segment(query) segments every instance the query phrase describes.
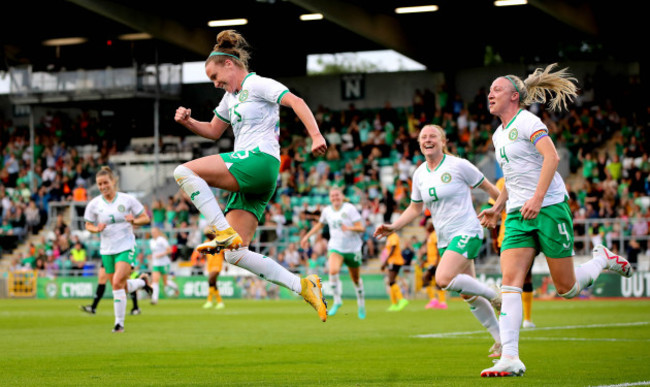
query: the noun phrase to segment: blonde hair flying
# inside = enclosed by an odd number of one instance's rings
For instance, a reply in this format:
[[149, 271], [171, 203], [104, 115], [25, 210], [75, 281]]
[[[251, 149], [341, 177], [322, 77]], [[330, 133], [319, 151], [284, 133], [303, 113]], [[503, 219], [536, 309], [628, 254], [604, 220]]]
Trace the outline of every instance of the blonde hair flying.
[[[556, 62], [543, 69], [539, 67], [523, 81], [518, 77], [514, 75], [509, 75], [503, 76], [512, 83], [514, 88], [520, 95], [520, 104], [524, 106], [529, 106], [535, 103], [549, 103], [549, 110], [554, 111], [562, 109], [567, 110], [568, 103], [573, 101], [578, 94], [577, 79], [568, 72], [568, 68], [564, 68], [554, 72], [551, 71], [558, 66]], [[549, 94], [551, 99], [546, 100]]]

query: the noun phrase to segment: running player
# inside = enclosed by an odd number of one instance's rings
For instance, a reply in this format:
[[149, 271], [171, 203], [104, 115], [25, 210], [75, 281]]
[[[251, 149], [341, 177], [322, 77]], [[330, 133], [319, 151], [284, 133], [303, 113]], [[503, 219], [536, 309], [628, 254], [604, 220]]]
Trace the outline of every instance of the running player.
[[95, 233], [100, 233], [100, 252], [107, 279], [111, 282], [113, 291], [115, 322], [113, 332], [118, 333], [124, 331], [124, 322], [126, 311], [126, 293], [135, 291], [148, 285], [146, 276], [132, 281], [128, 281], [135, 263], [135, 236], [133, 232], [133, 227], [149, 224], [150, 220], [141, 203], [131, 195], [117, 191], [115, 176], [109, 167], [103, 166], [96, 175], [96, 183], [101, 194], [90, 201], [87, 206], [84, 215], [86, 230]]
[[601, 245], [594, 247], [591, 261], [574, 268], [573, 258], [574, 252], [573, 218], [568, 205], [568, 196], [563, 178], [557, 173], [559, 157], [546, 127], [540, 119], [524, 108], [534, 103], [545, 103], [550, 96], [549, 107], [551, 111], [562, 110], [577, 94], [576, 79], [569, 74], [566, 68], [553, 72], [557, 64], [552, 64], [543, 69], [538, 68], [524, 80], [514, 75], [500, 76], [493, 81], [488, 98], [490, 112], [502, 121], [492, 138], [505, 179], [505, 186], [492, 208], [484, 210], [479, 215], [482, 225], [494, 228], [504, 208], [508, 214], [505, 224], [505, 235], [501, 251], [502, 289], [503, 296], [502, 311], [499, 323], [503, 341], [502, 356], [495, 365], [482, 371], [480, 376], [522, 376], [527, 369], [519, 357], [519, 334], [522, 323], [522, 290], [525, 278], [537, 254], [541, 251], [545, 255], [552, 279], [559, 295], [565, 298], [574, 298], [584, 289], [594, 283], [603, 269], [608, 269], [628, 278], [633, 274], [629, 262], [624, 258], [616, 255]]
[[492, 356], [499, 354], [501, 343], [498, 323], [493, 307], [498, 309], [500, 305], [500, 293], [475, 279], [474, 259], [477, 257], [483, 241], [483, 229], [478, 221], [472, 200], [471, 189], [479, 187], [495, 199], [500, 194], [494, 185], [489, 182], [477, 168], [466, 160], [448, 154], [446, 146], [447, 141], [444, 129], [436, 125], [425, 125], [418, 136], [421, 151], [427, 161], [419, 166], [413, 174], [411, 202], [407, 208], [394, 223], [380, 225], [375, 232], [376, 236], [386, 235], [400, 229], [413, 221], [422, 213], [425, 204], [429, 210], [438, 239], [438, 246], [441, 256], [435, 275], [436, 283], [445, 290], [458, 292], [467, 303], [472, 313], [493, 337], [495, 343], [490, 349]]
[[309, 238], [320, 231], [326, 223], [329, 227], [330, 238], [328, 242], [328, 254], [329, 282], [331, 286], [334, 302], [328, 313], [329, 316], [334, 316], [342, 305], [342, 287], [339, 275], [341, 268], [344, 263], [348, 268], [350, 276], [354, 285], [355, 291], [357, 297], [358, 317], [363, 320], [366, 315], [363, 282], [360, 276], [360, 267], [362, 263], [362, 242], [361, 235], [365, 230], [360, 213], [352, 204], [345, 202], [345, 198], [340, 188], [332, 188], [329, 192], [330, 204], [323, 209], [319, 220], [301, 240], [301, 247], [307, 250], [309, 243]]
[[176, 295], [179, 291], [178, 285], [169, 277], [170, 273], [171, 262], [170, 255], [172, 251], [170, 244], [160, 228], [156, 227], [152, 227], [151, 232], [152, 237], [149, 241], [152, 259], [152, 285], [153, 291], [151, 301], [151, 305], [155, 305], [159, 302], [160, 286], [160, 279], [162, 278], [164, 286], [172, 289]]

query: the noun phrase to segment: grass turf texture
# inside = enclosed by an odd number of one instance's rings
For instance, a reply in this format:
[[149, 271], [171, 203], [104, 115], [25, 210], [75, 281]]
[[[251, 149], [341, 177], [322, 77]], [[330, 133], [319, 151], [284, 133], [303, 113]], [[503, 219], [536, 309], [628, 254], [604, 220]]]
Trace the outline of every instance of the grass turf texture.
[[[368, 300], [366, 321], [356, 318], [356, 301], [347, 299], [337, 315], [322, 324], [313, 309], [301, 301], [269, 301], [227, 300], [225, 310], [202, 309], [203, 300], [163, 300], [156, 306], [149, 305], [148, 300], [141, 300], [142, 316], [127, 316], [124, 334], [111, 334], [113, 323], [112, 300], [103, 300], [95, 316], [82, 313], [78, 306], [86, 300], [28, 300], [0, 299], [0, 355], [1, 385], [13, 386], [44, 385], [129, 385], [148, 386], [171, 385], [321, 385], [344, 386], [367, 385], [385, 386], [444, 385], [566, 385], [585, 386], [650, 381], [650, 300], [564, 301], [534, 301], [533, 316], [538, 330], [521, 330], [520, 354], [528, 370], [523, 378], [480, 379], [480, 371], [492, 364], [487, 356], [492, 340], [470, 313], [465, 303], [457, 299], [450, 300], [448, 310], [424, 310], [425, 301], [415, 300], [401, 312], [386, 312], [388, 300]], [[441, 337], [425, 338], [417, 336], [432, 334]], [[585, 328], [557, 328], [590, 325]]]

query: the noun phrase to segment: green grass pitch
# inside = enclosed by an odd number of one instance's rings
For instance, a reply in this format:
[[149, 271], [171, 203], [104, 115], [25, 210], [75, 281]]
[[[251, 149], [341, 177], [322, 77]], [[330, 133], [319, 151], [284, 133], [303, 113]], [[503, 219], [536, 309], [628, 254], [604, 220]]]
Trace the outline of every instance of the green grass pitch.
[[148, 300], [141, 300], [142, 316], [127, 316], [124, 334], [112, 334], [113, 313], [111, 300], [103, 300], [95, 316], [82, 313], [78, 306], [88, 300], [30, 300], [2, 299], [0, 303], [0, 386], [82, 386], [111, 385], [158, 386], [162, 385], [257, 386], [281, 385], [286, 386], [409, 386], [452, 385], [593, 386], [650, 382], [650, 300], [555, 301], [534, 301], [533, 318], [539, 329], [521, 331], [520, 354], [528, 370], [522, 378], [480, 378], [480, 371], [493, 363], [487, 356], [492, 341], [460, 299], [451, 299], [449, 310], [424, 310], [424, 300], [415, 300], [401, 312], [386, 312], [388, 300], [368, 300], [366, 321], [357, 319], [355, 300], [347, 300], [337, 315], [322, 324], [313, 309], [300, 300], [265, 301], [227, 300], [225, 310], [202, 310], [203, 300], [163, 300], [156, 306], [149, 305]]

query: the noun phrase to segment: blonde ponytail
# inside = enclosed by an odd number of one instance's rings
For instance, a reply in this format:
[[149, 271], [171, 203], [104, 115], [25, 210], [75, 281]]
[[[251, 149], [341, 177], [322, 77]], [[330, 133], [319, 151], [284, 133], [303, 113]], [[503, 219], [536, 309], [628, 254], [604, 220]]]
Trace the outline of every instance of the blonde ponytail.
[[[558, 65], [554, 63], [543, 69], [539, 67], [523, 81], [518, 77], [514, 75], [508, 75], [504, 77], [511, 82], [520, 96], [520, 104], [523, 106], [529, 106], [535, 103], [549, 103], [549, 108], [551, 111], [568, 110], [568, 103], [573, 101], [577, 95], [578, 88], [576, 84], [578, 80], [568, 72], [568, 68], [564, 68], [554, 72], [550, 72]], [[550, 94], [550, 99], [546, 100]]]

